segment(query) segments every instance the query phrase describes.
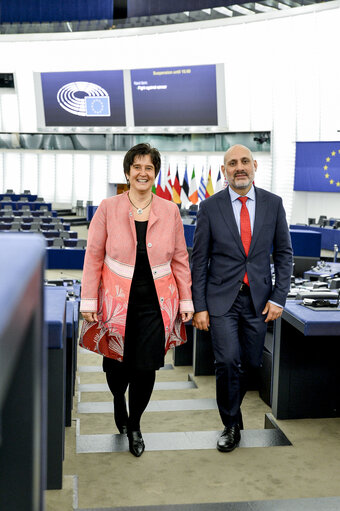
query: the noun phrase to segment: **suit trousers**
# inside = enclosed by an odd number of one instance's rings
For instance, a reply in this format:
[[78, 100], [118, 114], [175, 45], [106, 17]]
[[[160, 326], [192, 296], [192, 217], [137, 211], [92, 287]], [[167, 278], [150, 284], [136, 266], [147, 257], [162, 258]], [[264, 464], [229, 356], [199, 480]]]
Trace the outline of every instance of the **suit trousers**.
[[265, 321], [266, 316], [256, 315], [249, 288], [239, 292], [230, 310], [224, 316], [214, 316], [210, 313], [210, 325], [212, 344], [215, 360], [216, 386], [216, 396], [218, 408], [224, 426], [232, 426], [238, 424], [243, 428], [242, 417], [240, 407], [247, 388], [247, 371], [261, 367], [264, 342], [267, 328]]

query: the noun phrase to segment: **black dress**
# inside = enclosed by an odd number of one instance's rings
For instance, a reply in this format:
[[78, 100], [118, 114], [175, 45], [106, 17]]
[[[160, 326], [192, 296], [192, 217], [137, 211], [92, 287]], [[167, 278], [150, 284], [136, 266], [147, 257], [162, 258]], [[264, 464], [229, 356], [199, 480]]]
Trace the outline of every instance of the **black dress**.
[[146, 244], [146, 239], [147, 221], [135, 221], [137, 240], [137, 245], [136, 262], [130, 292], [126, 323], [125, 339], [123, 363], [128, 365], [128, 368], [142, 370], [154, 370], [158, 369], [164, 365], [165, 343], [165, 339], [164, 326], [161, 314], [157, 295], [147, 253]]

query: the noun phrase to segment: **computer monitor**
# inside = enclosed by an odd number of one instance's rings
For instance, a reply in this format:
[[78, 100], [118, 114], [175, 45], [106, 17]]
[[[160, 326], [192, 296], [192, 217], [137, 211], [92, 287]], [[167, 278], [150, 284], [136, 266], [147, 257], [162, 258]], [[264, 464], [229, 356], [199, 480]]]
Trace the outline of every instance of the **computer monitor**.
[[316, 266], [316, 265], [320, 259], [320, 257], [295, 256], [294, 257], [293, 275], [296, 277], [302, 277], [304, 276], [304, 272], [310, 270], [312, 266]]

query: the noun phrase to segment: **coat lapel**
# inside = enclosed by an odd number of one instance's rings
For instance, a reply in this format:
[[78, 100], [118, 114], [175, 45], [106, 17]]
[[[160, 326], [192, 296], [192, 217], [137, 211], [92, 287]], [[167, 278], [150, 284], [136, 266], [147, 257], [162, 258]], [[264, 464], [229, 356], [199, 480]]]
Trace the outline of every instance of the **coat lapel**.
[[225, 223], [229, 229], [233, 236], [237, 244], [241, 251], [245, 254], [243, 246], [239, 232], [237, 227], [229, 192], [227, 187], [218, 197], [218, 205]]
[[155, 194], [153, 197], [150, 213], [148, 223], [147, 231], [149, 231], [154, 224], [159, 220], [158, 209], [158, 198]]
[[264, 195], [262, 194], [260, 189], [255, 188], [256, 199], [255, 214], [254, 226], [253, 231], [251, 243], [248, 256], [250, 255], [256, 243], [263, 224], [265, 218], [267, 210], [267, 206]]
[[135, 244], [136, 246], [137, 240], [136, 231], [134, 219], [133, 210], [130, 202], [128, 196], [128, 192], [124, 192], [123, 196], [125, 197], [125, 203], [124, 205], [126, 209], [126, 214], [127, 214], [132, 236]]

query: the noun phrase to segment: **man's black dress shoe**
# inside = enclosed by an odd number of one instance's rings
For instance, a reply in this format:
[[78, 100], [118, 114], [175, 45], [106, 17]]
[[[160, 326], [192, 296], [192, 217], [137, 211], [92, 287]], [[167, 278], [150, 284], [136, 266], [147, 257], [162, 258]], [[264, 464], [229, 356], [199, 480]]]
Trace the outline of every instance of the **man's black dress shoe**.
[[145, 447], [145, 446], [142, 435], [140, 430], [136, 431], [128, 431], [129, 449], [130, 451], [134, 456], [139, 457], [143, 454]]
[[229, 427], [225, 427], [220, 438], [218, 439], [217, 444], [217, 449], [222, 452], [230, 452], [235, 449], [238, 445], [241, 437], [240, 433], [240, 429], [239, 425]]

